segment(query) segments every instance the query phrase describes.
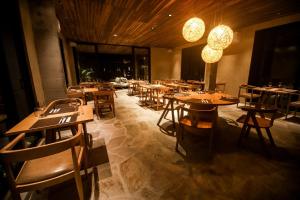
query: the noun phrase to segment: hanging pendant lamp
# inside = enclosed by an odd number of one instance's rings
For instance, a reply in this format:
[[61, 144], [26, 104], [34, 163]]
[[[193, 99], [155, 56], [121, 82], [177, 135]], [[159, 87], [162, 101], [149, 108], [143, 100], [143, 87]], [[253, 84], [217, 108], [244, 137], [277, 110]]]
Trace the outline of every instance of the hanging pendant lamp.
[[203, 20], [199, 18], [195, 17], [190, 19], [184, 24], [182, 32], [184, 39], [188, 41], [189, 42], [194, 42], [200, 39], [203, 35], [205, 31], [205, 25]]
[[210, 31], [207, 41], [210, 48], [218, 50], [223, 49], [224, 49], [229, 46], [232, 42], [233, 38], [233, 33], [232, 29], [228, 26], [224, 25], [218, 25]]
[[201, 54], [202, 58], [205, 61], [203, 62], [210, 63], [214, 63], [220, 60], [222, 56], [223, 52], [222, 48], [221, 50], [217, 50], [210, 48], [207, 44], [203, 49]]

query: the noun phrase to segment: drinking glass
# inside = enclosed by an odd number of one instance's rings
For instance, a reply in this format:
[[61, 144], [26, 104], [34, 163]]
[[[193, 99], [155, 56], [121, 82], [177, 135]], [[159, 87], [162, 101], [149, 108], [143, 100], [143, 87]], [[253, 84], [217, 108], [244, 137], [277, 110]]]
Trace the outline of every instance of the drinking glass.
[[272, 87], [272, 82], [269, 82], [268, 85], [268, 87]]

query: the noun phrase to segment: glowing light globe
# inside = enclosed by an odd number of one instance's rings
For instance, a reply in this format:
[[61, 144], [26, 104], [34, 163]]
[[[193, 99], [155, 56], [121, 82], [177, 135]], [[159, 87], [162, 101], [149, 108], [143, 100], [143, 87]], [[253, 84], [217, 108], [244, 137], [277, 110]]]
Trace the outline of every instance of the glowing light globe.
[[182, 32], [184, 39], [188, 41], [189, 42], [194, 42], [200, 39], [203, 35], [205, 31], [205, 25], [203, 20], [199, 18], [195, 17], [196, 18], [192, 18], [187, 21], [186, 22], [183, 27]]
[[207, 44], [203, 49], [201, 55], [202, 59], [207, 63], [214, 63], [220, 60], [222, 56], [223, 52], [222, 48], [221, 50], [217, 50], [210, 48]]
[[232, 42], [233, 38], [233, 33], [232, 29], [228, 26], [224, 25], [218, 25], [210, 31], [207, 41], [209, 46], [210, 47], [217, 50], [224, 49], [229, 46]]

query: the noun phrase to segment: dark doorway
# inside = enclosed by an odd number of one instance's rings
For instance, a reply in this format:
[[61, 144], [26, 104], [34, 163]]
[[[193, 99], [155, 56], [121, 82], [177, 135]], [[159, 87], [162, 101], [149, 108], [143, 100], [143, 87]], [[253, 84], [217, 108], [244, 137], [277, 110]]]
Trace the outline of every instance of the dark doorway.
[[198, 80], [202, 81], [204, 79], [205, 67], [205, 62], [202, 60], [201, 55], [202, 50], [204, 46], [205, 45], [199, 45], [191, 47], [182, 49], [182, 53], [181, 70], [181, 79], [186, 80]]

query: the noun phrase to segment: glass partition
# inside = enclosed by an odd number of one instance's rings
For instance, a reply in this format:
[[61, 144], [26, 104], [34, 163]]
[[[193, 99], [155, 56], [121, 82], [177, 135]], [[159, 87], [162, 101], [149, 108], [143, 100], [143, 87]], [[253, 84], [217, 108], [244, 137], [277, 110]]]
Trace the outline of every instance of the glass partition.
[[76, 44], [76, 55], [74, 55], [78, 76], [81, 82], [88, 81], [112, 81], [119, 77], [123, 77], [129, 79], [133, 79], [150, 80], [150, 49], [146, 48], [126, 46], [116, 45], [94, 44]]

